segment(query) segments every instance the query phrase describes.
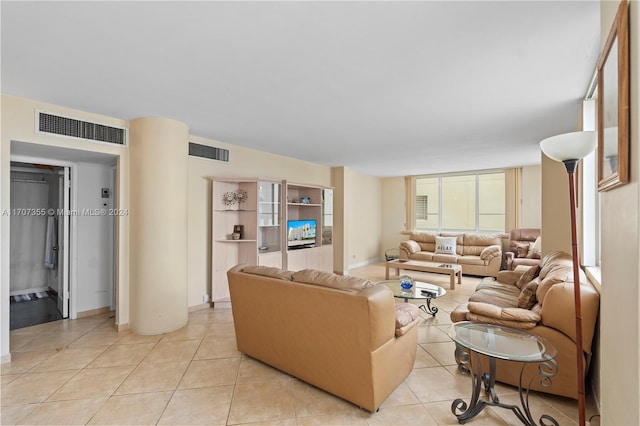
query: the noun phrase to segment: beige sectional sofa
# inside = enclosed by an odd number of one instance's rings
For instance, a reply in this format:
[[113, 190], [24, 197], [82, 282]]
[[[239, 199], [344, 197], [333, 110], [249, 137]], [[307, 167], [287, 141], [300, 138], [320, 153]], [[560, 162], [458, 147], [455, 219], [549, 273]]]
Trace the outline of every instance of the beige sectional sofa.
[[238, 348], [243, 353], [372, 412], [376, 411], [385, 400], [410, 373], [415, 363], [419, 314], [416, 305], [396, 304], [392, 291], [384, 285], [375, 285], [367, 280], [311, 270], [292, 272], [265, 266], [238, 265], [227, 272]]
[[[530, 333], [544, 337], [557, 348], [558, 354], [555, 359], [558, 365], [558, 373], [552, 380], [549, 387], [542, 386], [538, 381], [534, 381], [531, 389], [573, 398], [577, 398], [577, 369], [576, 356], [574, 298], [572, 256], [562, 252], [553, 252], [543, 258], [540, 265], [526, 271], [501, 271], [496, 278], [485, 278], [478, 286], [467, 302], [459, 305], [450, 315], [452, 322], [469, 321], [484, 323], [490, 323], [525, 329]], [[581, 298], [585, 376], [591, 356], [591, 347], [596, 328], [596, 323], [599, 310], [599, 294], [580, 270]], [[513, 385], [518, 385], [521, 364], [497, 360], [496, 380]], [[527, 375], [535, 371], [536, 365], [527, 365]]]
[[[436, 232], [414, 232], [409, 235], [409, 239], [400, 243], [400, 259], [406, 259], [448, 263], [456, 263], [461, 265], [463, 274], [486, 276], [496, 276], [501, 267], [502, 261], [502, 236], [497, 234], [454, 233]], [[455, 238], [455, 254], [442, 254], [437, 251], [437, 237], [448, 237]]]

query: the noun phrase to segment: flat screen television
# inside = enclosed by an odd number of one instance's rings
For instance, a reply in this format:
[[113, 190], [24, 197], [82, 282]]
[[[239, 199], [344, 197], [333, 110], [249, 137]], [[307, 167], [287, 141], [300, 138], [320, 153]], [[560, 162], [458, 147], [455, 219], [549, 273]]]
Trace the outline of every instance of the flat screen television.
[[288, 249], [309, 248], [315, 246], [316, 236], [316, 220], [312, 219], [306, 220], [288, 220], [287, 225], [287, 245]]

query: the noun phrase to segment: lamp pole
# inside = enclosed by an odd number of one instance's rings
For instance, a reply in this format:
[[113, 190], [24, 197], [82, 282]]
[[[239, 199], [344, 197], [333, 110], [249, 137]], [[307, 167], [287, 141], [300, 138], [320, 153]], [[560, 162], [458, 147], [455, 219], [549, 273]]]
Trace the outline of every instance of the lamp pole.
[[585, 391], [582, 331], [582, 316], [580, 290], [580, 279], [578, 261], [578, 255], [576, 223], [575, 171], [579, 160], [565, 160], [563, 162], [567, 170], [569, 182], [570, 213], [571, 221], [571, 233], [573, 264], [573, 275], [575, 310], [575, 317], [577, 364], [578, 392], [579, 425], [584, 426], [586, 421], [585, 414]]

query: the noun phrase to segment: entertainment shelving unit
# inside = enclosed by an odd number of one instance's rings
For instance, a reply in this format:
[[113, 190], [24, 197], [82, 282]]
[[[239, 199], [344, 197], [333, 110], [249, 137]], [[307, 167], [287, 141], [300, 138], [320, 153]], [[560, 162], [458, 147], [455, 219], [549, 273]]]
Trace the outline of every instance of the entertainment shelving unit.
[[317, 227], [314, 247], [302, 249], [289, 249], [286, 245], [286, 234], [284, 238], [286, 252], [284, 268], [290, 270], [313, 269], [327, 271], [333, 271], [333, 259], [332, 238], [323, 238], [331, 228], [333, 223], [324, 225], [324, 206], [326, 191], [331, 191], [331, 207], [332, 205], [332, 189], [309, 185], [286, 182], [286, 220], [304, 220], [311, 219], [316, 220]]
[[[230, 304], [227, 276], [227, 270], [239, 263], [272, 266], [290, 270], [298, 270], [308, 268], [332, 272], [333, 268], [332, 228], [333, 224], [333, 189], [326, 187], [256, 178], [212, 178], [212, 302], [222, 306]], [[313, 247], [291, 250], [287, 246], [287, 220], [310, 220], [316, 220], [316, 237]], [[242, 228], [242, 236], [234, 240], [232, 235], [239, 224]], [[233, 199], [239, 193], [242, 202]]]

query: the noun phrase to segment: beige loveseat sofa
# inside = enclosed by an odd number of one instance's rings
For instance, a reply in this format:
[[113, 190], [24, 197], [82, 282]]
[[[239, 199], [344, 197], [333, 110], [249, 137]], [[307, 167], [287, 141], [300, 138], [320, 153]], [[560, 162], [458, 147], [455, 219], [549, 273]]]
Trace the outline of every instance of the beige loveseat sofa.
[[[558, 366], [558, 373], [552, 380], [549, 387], [542, 386], [537, 380], [532, 383], [531, 389], [573, 398], [578, 397], [575, 331], [575, 319], [572, 256], [562, 252], [553, 252], [543, 258], [540, 266], [535, 266], [523, 273], [519, 271], [501, 271], [496, 278], [485, 278], [478, 286], [467, 302], [459, 305], [449, 316], [453, 322], [466, 321], [498, 324], [511, 327], [525, 329], [531, 333], [545, 338], [557, 348], [558, 354], [555, 359]], [[585, 376], [589, 365], [592, 343], [596, 328], [596, 322], [599, 310], [599, 294], [586, 278], [581, 270], [581, 298]], [[497, 360], [496, 380], [513, 385], [518, 385], [521, 364]], [[535, 371], [536, 366], [532, 364], [526, 367], [526, 378]]]
[[392, 291], [384, 285], [375, 285], [367, 280], [311, 270], [292, 272], [265, 266], [238, 265], [227, 272], [237, 343], [239, 351], [372, 412], [376, 411], [385, 400], [408, 375], [413, 368], [417, 351], [418, 310], [415, 305], [407, 306], [415, 309], [415, 315], [402, 322], [405, 313], [397, 310]]
[[[420, 232], [414, 232], [409, 235], [409, 239], [400, 243], [400, 259], [420, 260], [447, 263], [456, 263], [461, 265], [463, 274], [486, 276], [496, 276], [501, 267], [502, 261], [502, 235], [494, 234]], [[455, 254], [439, 254], [436, 245], [436, 237], [454, 237], [456, 242]]]

